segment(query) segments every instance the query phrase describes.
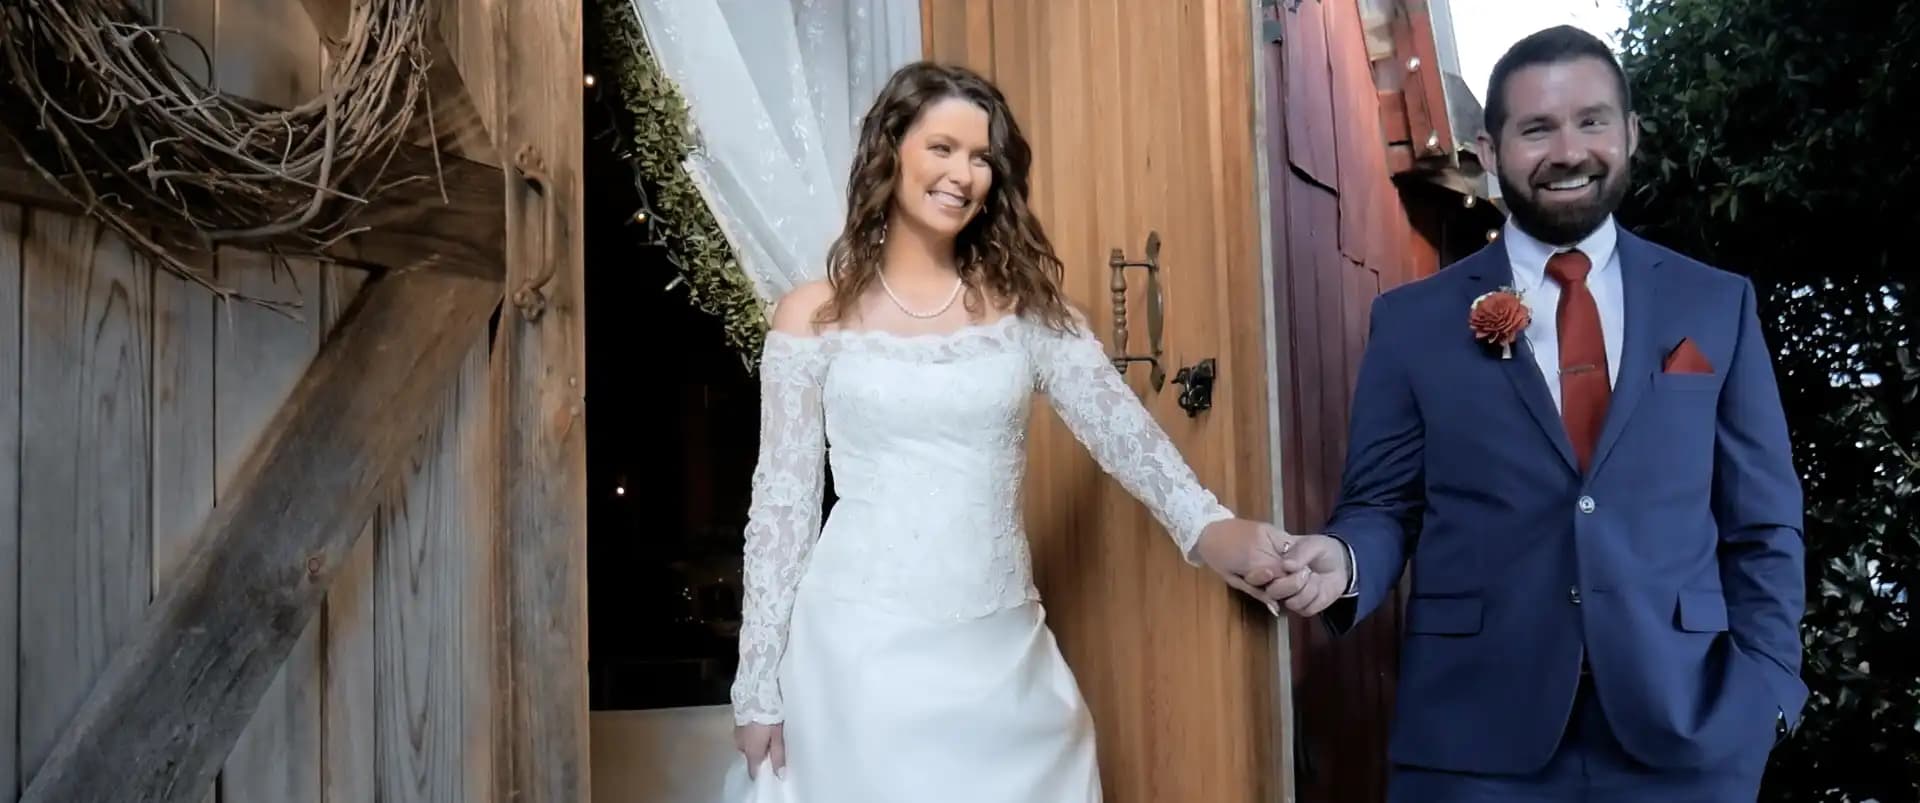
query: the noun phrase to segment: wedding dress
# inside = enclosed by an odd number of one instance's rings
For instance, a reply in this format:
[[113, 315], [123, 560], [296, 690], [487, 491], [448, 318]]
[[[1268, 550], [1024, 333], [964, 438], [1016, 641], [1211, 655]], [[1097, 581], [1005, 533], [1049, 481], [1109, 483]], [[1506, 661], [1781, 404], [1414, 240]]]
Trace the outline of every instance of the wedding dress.
[[[903, 335], [872, 331], [836, 331], [813, 337], [770, 332], [761, 358], [762, 433], [746, 536], [741, 660], [733, 690], [736, 723], [783, 723], [787, 763], [784, 779], [763, 764], [752, 782], [741, 759], [727, 778], [727, 800], [767, 803], [1098, 803], [1101, 797], [1091, 720], [1079, 689], [1054, 640], [1035, 590], [1020, 501], [1031, 393], [1040, 391], [1101, 466], [1148, 506], [1190, 563], [1202, 527], [1231, 515], [1198, 480], [1087, 331], [1061, 333], [1038, 322], [1010, 316], [947, 334]], [[821, 528], [823, 472], [830, 465], [838, 502]]]

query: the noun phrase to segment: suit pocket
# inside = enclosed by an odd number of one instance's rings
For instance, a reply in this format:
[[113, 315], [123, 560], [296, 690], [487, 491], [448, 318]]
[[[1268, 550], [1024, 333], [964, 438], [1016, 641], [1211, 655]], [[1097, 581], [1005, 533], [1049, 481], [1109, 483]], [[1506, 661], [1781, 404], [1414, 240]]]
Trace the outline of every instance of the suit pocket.
[[1481, 632], [1483, 621], [1483, 606], [1480, 597], [1424, 597], [1416, 596], [1409, 601], [1407, 628], [1409, 633], [1433, 635], [1471, 635]]
[[1657, 371], [1652, 376], [1652, 387], [1660, 391], [1701, 392], [1717, 390], [1721, 386], [1722, 378], [1719, 374], [1705, 373], [1672, 373]]
[[1723, 591], [1707, 589], [1687, 589], [1681, 591], [1678, 597], [1676, 613], [1679, 629], [1689, 632], [1709, 633], [1726, 631], [1728, 627], [1728, 613]]

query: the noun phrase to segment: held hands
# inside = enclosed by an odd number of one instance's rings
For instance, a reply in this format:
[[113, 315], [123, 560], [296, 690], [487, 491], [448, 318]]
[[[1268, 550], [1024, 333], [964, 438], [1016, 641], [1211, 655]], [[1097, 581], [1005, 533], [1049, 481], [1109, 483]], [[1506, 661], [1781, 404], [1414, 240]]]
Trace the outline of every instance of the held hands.
[[1283, 546], [1282, 577], [1268, 586], [1268, 591], [1281, 598], [1287, 609], [1300, 616], [1311, 617], [1325, 610], [1345, 593], [1352, 577], [1349, 552], [1344, 544], [1333, 536], [1317, 535], [1288, 536], [1288, 542]]
[[1347, 552], [1341, 541], [1325, 535], [1290, 536], [1268, 524], [1241, 519], [1226, 519], [1205, 527], [1195, 548], [1197, 558], [1217, 572], [1231, 586], [1262, 602], [1277, 617], [1281, 605], [1299, 616], [1314, 616], [1327, 608], [1345, 592], [1351, 575]]
[[1269, 586], [1277, 585], [1283, 575], [1282, 558], [1288, 536], [1272, 526], [1261, 522], [1235, 518], [1218, 521], [1204, 528], [1194, 550], [1198, 559], [1219, 574], [1227, 584], [1260, 601], [1276, 616], [1280, 613], [1279, 604], [1284, 597], [1273, 593]]
[[749, 777], [757, 779], [762, 761], [770, 759], [776, 777], [785, 778], [785, 757], [782, 725], [752, 723], [735, 727], [736, 746], [746, 759]]

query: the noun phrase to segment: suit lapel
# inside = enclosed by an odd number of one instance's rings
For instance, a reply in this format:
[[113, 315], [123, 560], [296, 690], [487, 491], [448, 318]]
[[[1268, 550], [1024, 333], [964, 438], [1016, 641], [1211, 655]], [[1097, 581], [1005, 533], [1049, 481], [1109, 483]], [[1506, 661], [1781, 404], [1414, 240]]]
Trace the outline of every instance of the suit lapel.
[[1618, 440], [1637, 404], [1648, 389], [1658, 356], [1658, 349], [1653, 342], [1653, 323], [1657, 318], [1658, 255], [1648, 244], [1620, 228], [1617, 245], [1624, 295], [1624, 334], [1621, 352], [1621, 363], [1610, 398], [1602, 430], [1595, 448], [1591, 471], [1597, 472]]
[[[1550, 441], [1566, 466], [1577, 473], [1578, 465], [1563, 423], [1553, 401], [1532, 348], [1523, 336], [1515, 345], [1511, 359], [1500, 360], [1502, 368], [1526, 410]], [[1480, 294], [1514, 284], [1511, 265], [1503, 241], [1498, 241], [1483, 249], [1467, 263], [1470, 291], [1462, 314]]]

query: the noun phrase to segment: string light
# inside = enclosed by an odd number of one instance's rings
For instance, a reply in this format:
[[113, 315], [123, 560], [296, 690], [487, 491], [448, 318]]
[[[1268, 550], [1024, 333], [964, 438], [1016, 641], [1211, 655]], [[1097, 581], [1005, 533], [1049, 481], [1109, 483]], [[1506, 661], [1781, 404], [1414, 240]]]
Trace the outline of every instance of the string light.
[[596, 79], [594, 75], [590, 73], [584, 74], [584, 85], [590, 88], [596, 86]]

